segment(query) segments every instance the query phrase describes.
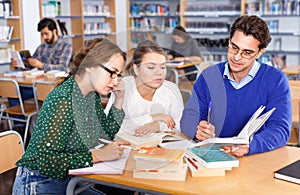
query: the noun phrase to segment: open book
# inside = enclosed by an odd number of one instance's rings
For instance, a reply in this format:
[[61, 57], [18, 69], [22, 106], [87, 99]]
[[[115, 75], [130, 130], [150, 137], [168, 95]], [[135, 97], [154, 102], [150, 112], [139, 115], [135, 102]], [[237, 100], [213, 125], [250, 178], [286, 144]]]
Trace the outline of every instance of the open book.
[[131, 133], [125, 132], [126, 131], [121, 131], [116, 134], [116, 139], [119, 140], [123, 140], [127, 141], [131, 143], [130, 147], [133, 149], [138, 149], [142, 147], [151, 147], [156, 146], [163, 141], [170, 140], [168, 141], [183, 140], [183, 138], [179, 136], [174, 135], [174, 133], [170, 132], [164, 132], [152, 133], [147, 135], [141, 136], [136, 136]]
[[272, 114], [275, 110], [275, 107], [270, 110], [264, 114], [260, 116], [260, 115], [263, 111], [265, 108], [265, 106], [260, 106], [247, 123], [243, 128], [241, 132], [236, 137], [222, 138], [214, 137], [216, 138], [209, 138], [194, 145], [194, 147], [202, 146], [202, 145], [214, 143], [212, 144], [249, 144], [255, 132], [260, 129], [260, 128]]
[[16, 67], [20, 68], [25, 69], [25, 66], [22, 60], [20, 53], [17, 51], [12, 50], [10, 54], [11, 54], [11, 56], [16, 62]]

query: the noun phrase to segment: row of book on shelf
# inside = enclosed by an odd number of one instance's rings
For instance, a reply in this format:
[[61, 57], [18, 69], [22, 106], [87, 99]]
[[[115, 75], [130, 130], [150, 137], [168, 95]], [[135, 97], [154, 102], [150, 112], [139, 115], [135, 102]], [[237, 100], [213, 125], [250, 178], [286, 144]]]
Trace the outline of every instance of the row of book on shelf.
[[43, 17], [53, 17], [60, 16], [61, 14], [61, 2], [59, 1], [54, 1], [56, 0], [52, 1], [51, 0], [46, 2], [44, 0], [42, 4], [42, 9]]
[[263, 1], [248, 1], [246, 4], [246, 10], [247, 14], [256, 14], [275, 15], [300, 15], [300, 1], [298, 0], [267, 0]]
[[179, 26], [179, 18], [176, 17], [172, 18], [154, 19], [156, 18], [145, 18], [141, 17], [143, 18], [130, 18], [131, 26], [133, 29], [133, 31], [143, 32], [152, 31], [157, 31], [164, 32], [169, 29], [174, 29], [178, 24]]
[[63, 36], [68, 35], [68, 31], [66, 26], [66, 22], [61, 21], [58, 19], [54, 19], [55, 22], [57, 27], [58, 35], [59, 36]]
[[205, 5], [197, 4], [189, 4], [191, 5], [187, 5], [184, 10], [184, 15], [187, 16], [213, 16], [226, 15], [230, 16], [235, 15], [240, 15], [241, 11], [240, 12], [241, 6], [240, 4], [209, 4]]
[[84, 4], [84, 8], [83, 15], [86, 16], [104, 16], [108, 17], [111, 16], [110, 7], [109, 5], [99, 4], [97, 1], [97, 4]]
[[230, 28], [230, 24], [227, 22], [186, 22], [185, 24], [185, 28], [187, 32], [194, 33], [228, 33]]
[[13, 30], [13, 26], [0, 26], [0, 41], [10, 41], [12, 37]]
[[111, 23], [109, 22], [89, 22], [91, 23], [85, 22], [84, 25], [84, 34], [107, 34], [111, 33]]
[[132, 17], [149, 16], [166, 16], [175, 15], [179, 15], [179, 4], [177, 4], [173, 11], [170, 7], [171, 6], [157, 3], [148, 3], [144, 4], [132, 3], [130, 6], [130, 12]]
[[[94, 3], [92, 2], [85, 3], [83, 9], [83, 15], [88, 16], [104, 16], [109, 17], [111, 14], [109, 5], [104, 5], [102, 0], [97, 2], [95, 0]], [[66, 6], [59, 1], [48, 1], [42, 3], [42, 12], [44, 17], [54, 17], [59, 16], [62, 14], [61, 9], [62, 11], [61, 7], [64, 6]]]
[[11, 1], [4, 0], [0, 0], [0, 17], [8, 17], [13, 16], [12, 5]]

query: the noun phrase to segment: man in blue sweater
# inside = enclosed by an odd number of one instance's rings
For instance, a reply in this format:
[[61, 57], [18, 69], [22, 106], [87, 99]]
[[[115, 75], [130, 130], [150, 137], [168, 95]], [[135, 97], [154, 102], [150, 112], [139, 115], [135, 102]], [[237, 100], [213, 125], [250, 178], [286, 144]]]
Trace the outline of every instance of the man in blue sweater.
[[[181, 121], [181, 129], [184, 134], [191, 138], [202, 141], [211, 137], [228, 137], [237, 136], [254, 112], [262, 105], [266, 106], [264, 113], [275, 107], [275, 111], [259, 130], [251, 137], [249, 145], [228, 146], [224, 147], [226, 152], [231, 153], [236, 156], [240, 156], [269, 151], [285, 145], [289, 138], [292, 118], [290, 93], [288, 81], [283, 72], [268, 65], [256, 61], [264, 52], [271, 40], [267, 24], [263, 20], [256, 16], [250, 16], [244, 15], [235, 20], [231, 28], [227, 54], [227, 61], [215, 65], [205, 69], [194, 84], [192, 95], [185, 108], [183, 114]], [[208, 107], [210, 100], [212, 103], [212, 109], [209, 124], [208, 121]]]

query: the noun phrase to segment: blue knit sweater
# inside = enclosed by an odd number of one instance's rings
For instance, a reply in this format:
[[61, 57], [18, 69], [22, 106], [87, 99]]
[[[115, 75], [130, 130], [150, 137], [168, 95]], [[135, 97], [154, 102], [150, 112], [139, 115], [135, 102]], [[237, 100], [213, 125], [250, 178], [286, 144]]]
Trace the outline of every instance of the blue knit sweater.
[[226, 62], [212, 66], [204, 70], [197, 80], [193, 87], [192, 95], [183, 112], [181, 122], [181, 131], [189, 137], [194, 138], [198, 123], [202, 120], [207, 120], [207, 116], [208, 104], [211, 99], [212, 103], [211, 123], [215, 125], [216, 131], [216, 136], [221, 137], [228, 137], [237, 136], [252, 115], [262, 104], [267, 107], [262, 114], [268, 111], [274, 107], [276, 107], [275, 111], [262, 127], [255, 133], [250, 143], [250, 149], [249, 154], [264, 152], [278, 148], [285, 145], [289, 139], [292, 119], [290, 91], [288, 81], [285, 75], [279, 70], [265, 64], [261, 64], [259, 69], [253, 80], [238, 90], [233, 87], [227, 77], [223, 75]]

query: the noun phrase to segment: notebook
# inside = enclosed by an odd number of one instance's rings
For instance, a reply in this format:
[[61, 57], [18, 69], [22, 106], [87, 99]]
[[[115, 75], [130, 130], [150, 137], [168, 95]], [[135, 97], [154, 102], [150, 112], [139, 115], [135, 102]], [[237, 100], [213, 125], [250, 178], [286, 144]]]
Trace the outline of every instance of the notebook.
[[295, 183], [300, 184], [300, 160], [298, 160], [294, 162], [274, 172], [274, 178], [275, 178], [291, 182]]
[[130, 154], [130, 150], [129, 149], [125, 149], [127, 150], [124, 150], [124, 154], [122, 158], [118, 160], [108, 161], [96, 163], [91, 167], [89, 167], [74, 169], [69, 170], [69, 174], [71, 175], [90, 174], [123, 174], [124, 170], [126, 166], [126, 163]]

